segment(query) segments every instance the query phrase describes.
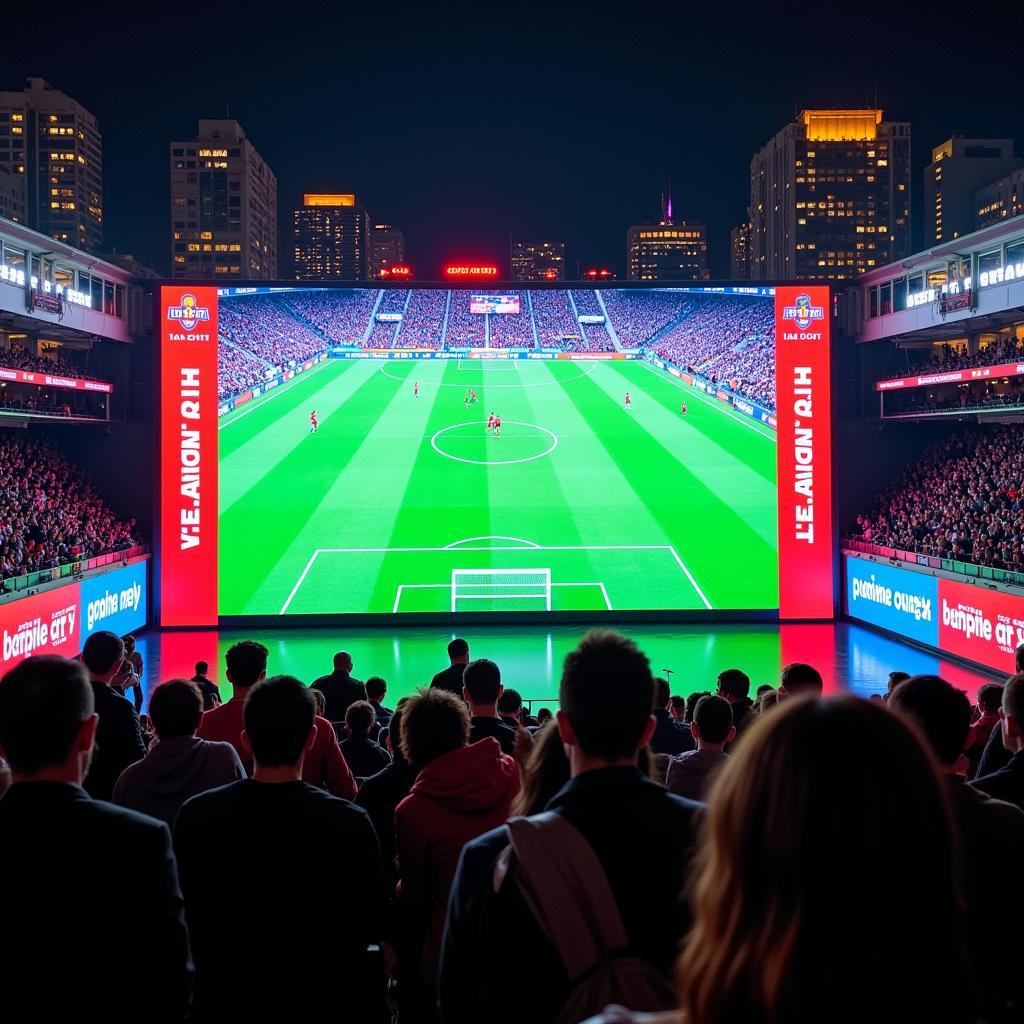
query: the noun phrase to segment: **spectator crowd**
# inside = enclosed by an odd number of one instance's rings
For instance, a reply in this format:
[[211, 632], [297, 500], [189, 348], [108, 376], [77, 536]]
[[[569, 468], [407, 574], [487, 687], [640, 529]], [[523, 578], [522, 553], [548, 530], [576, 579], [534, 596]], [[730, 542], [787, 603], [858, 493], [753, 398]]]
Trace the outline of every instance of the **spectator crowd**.
[[10, 882], [0, 903], [0, 1014], [13, 1024], [85, 1015], [105, 1020], [193, 1021], [338, 1019], [409, 1024], [556, 1024], [772, 1024], [776, 1022], [1002, 1024], [1022, 1019], [1024, 900], [1013, 874], [1024, 845], [1024, 673], [981, 687], [974, 701], [939, 677], [892, 672], [885, 697], [824, 696], [827, 683], [813, 666], [795, 662], [755, 692], [742, 669], [723, 670], [708, 691], [675, 697], [632, 640], [594, 630], [564, 659], [556, 712], [531, 716], [492, 658], [472, 658], [466, 640], [451, 640], [447, 668], [389, 709], [385, 679], [356, 679], [351, 655], [339, 651], [331, 672], [305, 686], [252, 640], [226, 651], [224, 704], [201, 662], [193, 679], [169, 679], [152, 688], [145, 717], [123, 696], [138, 663], [113, 633], [94, 632], [77, 662], [51, 656], [27, 658], [0, 681], [0, 870]]
[[92, 487], [83, 472], [77, 468], [54, 446], [7, 431], [0, 433], [0, 568], [4, 579], [134, 547], [143, 543], [133, 519], [123, 520], [110, 509]]
[[873, 511], [856, 517], [856, 538], [876, 545], [1024, 573], [1024, 429], [1017, 424], [988, 427], [963, 427], [932, 444], [877, 500]]
[[10, 369], [108, 382], [108, 378], [93, 371], [82, 365], [54, 347], [50, 348], [44, 356], [32, 355], [27, 348], [21, 345], [11, 344], [0, 348], [0, 367]]
[[906, 370], [889, 375], [893, 379], [911, 374], [921, 375], [1015, 362], [1024, 359], [1024, 339], [1019, 339], [1015, 332], [1004, 336], [998, 336], [992, 340], [982, 344], [972, 353], [967, 343], [955, 344], [945, 343], [924, 348], [903, 349], [899, 352], [906, 359]]

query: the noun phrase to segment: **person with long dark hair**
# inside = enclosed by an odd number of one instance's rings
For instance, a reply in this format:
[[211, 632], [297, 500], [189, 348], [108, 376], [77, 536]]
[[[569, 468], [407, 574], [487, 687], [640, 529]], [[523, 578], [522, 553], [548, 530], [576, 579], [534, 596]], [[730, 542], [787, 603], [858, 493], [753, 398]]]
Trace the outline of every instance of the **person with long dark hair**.
[[681, 1012], [650, 1016], [611, 1007], [589, 1024], [954, 1024], [975, 1023], [975, 995], [964, 944], [953, 828], [944, 790], [931, 754], [911, 728], [879, 704], [845, 696], [828, 699], [791, 698], [753, 725], [713, 782], [689, 891], [694, 919], [677, 965]]

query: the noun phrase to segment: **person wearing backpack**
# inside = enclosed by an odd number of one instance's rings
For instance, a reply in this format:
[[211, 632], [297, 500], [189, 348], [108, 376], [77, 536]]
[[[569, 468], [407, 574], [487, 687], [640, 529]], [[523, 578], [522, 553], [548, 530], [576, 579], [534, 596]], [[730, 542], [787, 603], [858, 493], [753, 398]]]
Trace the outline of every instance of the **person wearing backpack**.
[[[640, 772], [636, 758], [654, 730], [654, 683], [647, 658], [628, 640], [613, 632], [591, 631], [564, 661], [557, 726], [570, 762], [570, 779], [539, 816], [515, 819], [465, 845], [451, 891], [439, 976], [439, 1005], [441, 1024], [522, 1024], [543, 1024], [582, 1019], [614, 1001], [651, 1011], [675, 1006], [671, 984], [672, 966], [690, 919], [682, 897], [699, 804], [672, 794]], [[529, 992], [508, 984], [508, 964], [533, 980]]]

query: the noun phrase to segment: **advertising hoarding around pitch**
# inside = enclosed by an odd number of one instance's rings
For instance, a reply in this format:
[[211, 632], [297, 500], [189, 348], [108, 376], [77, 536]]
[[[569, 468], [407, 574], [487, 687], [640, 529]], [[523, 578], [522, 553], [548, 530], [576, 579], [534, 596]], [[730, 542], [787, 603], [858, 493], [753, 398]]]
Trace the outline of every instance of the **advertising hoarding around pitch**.
[[851, 555], [844, 557], [846, 580], [844, 610], [850, 616], [908, 639], [1002, 672], [1011, 672], [1016, 646], [1024, 640], [1024, 597]]
[[103, 573], [32, 595], [0, 606], [0, 636], [2, 643], [0, 654], [0, 675], [29, 655], [53, 654], [71, 658], [77, 656], [87, 639], [95, 632], [105, 630], [124, 635], [145, 625], [147, 621], [148, 599], [147, 574], [148, 561], [143, 559], [111, 572]]

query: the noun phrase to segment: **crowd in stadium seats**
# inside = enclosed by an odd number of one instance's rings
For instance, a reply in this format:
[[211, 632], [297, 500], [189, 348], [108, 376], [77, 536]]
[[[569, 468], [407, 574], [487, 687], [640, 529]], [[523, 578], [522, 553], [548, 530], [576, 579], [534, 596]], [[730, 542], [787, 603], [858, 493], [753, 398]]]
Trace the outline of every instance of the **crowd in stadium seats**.
[[285, 302], [281, 295], [247, 297], [221, 302], [218, 313], [219, 333], [239, 348], [249, 352], [273, 367], [280, 367], [305, 360], [327, 348], [325, 338], [308, 323], [304, 322]]
[[495, 348], [533, 349], [535, 345], [530, 309], [524, 294], [517, 291], [502, 294], [516, 295], [520, 301], [520, 314], [494, 314], [489, 317], [489, 346]]
[[4, 579], [135, 546], [141, 542], [134, 520], [122, 521], [104, 502], [90, 485], [81, 471], [75, 467], [52, 445], [3, 431], [0, 435], [0, 570]]
[[503, 689], [499, 663], [471, 656], [466, 640], [451, 640], [448, 667], [389, 709], [383, 678], [357, 679], [348, 653], [308, 687], [260, 642], [238, 641], [225, 653], [223, 703], [203, 661], [192, 680], [166, 679], [151, 687], [145, 720], [122, 694], [138, 682], [142, 664], [112, 632], [90, 634], [79, 661], [49, 656], [25, 659], [0, 679], [0, 876], [10, 881], [0, 913], [0, 987], [5, 1021], [100, 1019], [180, 1021], [343, 1019], [374, 1024], [566, 1024], [707, 1024], [787, 1022], [1006, 1024], [1019, 1019], [1024, 900], [1012, 876], [1024, 849], [1024, 674], [979, 688], [976, 702], [940, 678], [891, 672], [884, 696], [823, 695], [836, 685], [807, 663], [793, 663], [755, 692], [742, 669], [723, 670], [707, 691], [676, 697], [633, 642], [611, 632], [589, 632], [563, 662], [556, 723], [548, 709], [534, 719], [516, 690]]
[[[532, 349], [537, 346], [576, 352], [615, 350], [612, 328], [624, 349], [649, 349], [678, 364], [695, 366], [718, 381], [737, 379], [738, 391], [767, 405], [774, 399], [774, 349], [770, 304], [756, 301], [699, 299], [682, 292], [612, 289], [602, 292], [608, 324], [579, 324], [578, 317], [605, 315], [594, 289], [538, 289], [527, 294], [519, 289], [521, 313], [485, 315], [470, 312], [472, 291], [463, 289], [323, 289], [248, 297], [220, 303], [221, 335], [271, 368], [302, 360], [334, 344], [427, 349], [484, 347]], [[231, 357], [222, 362], [221, 394], [237, 393], [258, 379], [257, 368], [243, 359]], [[365, 335], [376, 305], [377, 313], [401, 313], [401, 323], [377, 320]], [[226, 379], [231, 368], [239, 380]]]
[[564, 339], [578, 337], [580, 333], [578, 324], [570, 306], [566, 290], [538, 290], [531, 293], [533, 316], [541, 348], [568, 349], [570, 345]]
[[593, 352], [614, 351], [615, 347], [609, 332], [604, 324], [581, 324], [581, 334], [584, 340], [584, 350]]
[[1024, 341], [1012, 336], [999, 338], [982, 346], [973, 354], [969, 354], [967, 344], [958, 346], [947, 344], [920, 349], [907, 349], [902, 351], [907, 361], [907, 369], [885, 376], [889, 378], [903, 377], [909, 373], [917, 375], [1013, 362], [1024, 359]]
[[244, 392], [266, 379], [268, 372], [273, 373], [273, 368], [253, 354], [233, 344], [222, 342], [218, 347], [218, 399], [221, 401]]
[[725, 299], [695, 304], [654, 342], [652, 349], [658, 356], [678, 366], [686, 368], [772, 409], [775, 405], [775, 360], [774, 311], [771, 305], [759, 300]]
[[917, 388], [885, 393], [885, 416], [890, 416], [1006, 409], [1024, 407], [1024, 382], [1019, 379], [1011, 379], [1007, 384], [984, 381], [974, 381], [967, 385], [947, 386], [935, 391], [925, 388]]
[[683, 292], [610, 289], [603, 293], [604, 304], [609, 318], [623, 348], [632, 349], [649, 347], [660, 331], [679, 317], [693, 304]]
[[462, 290], [452, 290], [448, 313], [445, 348], [460, 348], [483, 347], [485, 343], [485, 316], [470, 313], [471, 292]]
[[965, 427], [934, 443], [878, 500], [873, 511], [857, 517], [857, 537], [874, 544], [1018, 572], [1024, 571], [1024, 428], [1017, 426]]
[[[400, 324], [396, 321], [376, 320], [364, 347], [375, 349], [385, 349], [394, 347], [396, 333]], [[377, 309], [377, 314], [402, 314], [409, 299], [410, 293], [408, 289], [393, 289], [383, 291], [380, 303]]]
[[320, 349], [324, 348], [323, 339], [332, 344], [359, 345], [368, 326], [379, 292], [372, 288], [358, 288], [350, 290], [336, 290], [326, 289], [288, 293], [286, 302], [296, 316], [313, 327]]
[[449, 293], [444, 290], [415, 289], [412, 293], [405, 309], [397, 338], [398, 347], [411, 348], [441, 349], [442, 345], [442, 335]]
[[65, 355], [58, 352], [47, 356], [36, 356], [31, 354], [23, 346], [10, 345], [0, 349], [0, 367], [35, 372], [108, 382], [108, 378], [84, 367]]

